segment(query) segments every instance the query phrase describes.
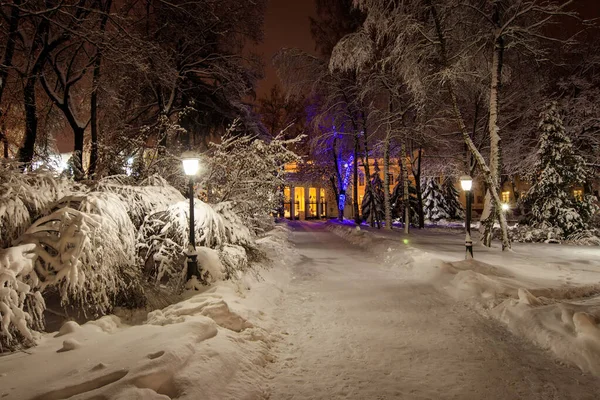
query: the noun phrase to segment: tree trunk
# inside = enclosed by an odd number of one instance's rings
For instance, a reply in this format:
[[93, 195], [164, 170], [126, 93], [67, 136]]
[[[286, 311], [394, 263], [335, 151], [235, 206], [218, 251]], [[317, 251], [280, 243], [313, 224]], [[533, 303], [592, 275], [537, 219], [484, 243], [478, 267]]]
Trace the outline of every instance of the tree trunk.
[[423, 202], [421, 186], [421, 165], [422, 149], [420, 146], [418, 152], [417, 164], [416, 173], [413, 167], [413, 175], [415, 179], [415, 184], [417, 195], [418, 212], [419, 224], [419, 228], [422, 229], [424, 228], [424, 219]]
[[3, 157], [5, 158], [9, 158], [9, 148], [8, 139], [6, 135], [6, 127], [5, 118], [0, 117], [1, 122], [0, 133], [0, 141], [2, 142], [3, 146]]
[[384, 173], [384, 194], [385, 226], [385, 230], [391, 230], [392, 228], [391, 196], [390, 195], [389, 167], [390, 155], [389, 156], [390, 148], [390, 137], [389, 133], [385, 139], [384, 146], [384, 157], [383, 161]]
[[[493, 201], [493, 197], [489, 191], [494, 190], [499, 191], [500, 185], [500, 172], [501, 168], [500, 157], [500, 143], [501, 139], [499, 133], [498, 121], [499, 105], [499, 97], [501, 86], [501, 78], [503, 63], [503, 58], [504, 44], [502, 36], [498, 36], [495, 41], [491, 69], [489, 120], [488, 126], [490, 139], [490, 159], [489, 163], [491, 179], [495, 185], [488, 187], [485, 198], [484, 210], [481, 218], [483, 229], [484, 227], [482, 243], [486, 246], [490, 248], [493, 236], [493, 228], [496, 217], [500, 215], [500, 204]], [[494, 8], [493, 21], [497, 28], [499, 22], [499, 12], [497, 2], [494, 2]]]
[[336, 200], [336, 204], [338, 209], [338, 219], [341, 223], [343, 220], [343, 208], [340, 207], [340, 201], [338, 188], [336, 184], [335, 179], [332, 175], [330, 179], [331, 186]]
[[353, 169], [353, 207], [355, 223], [360, 226], [361, 220], [361, 216], [359, 215], [358, 196], [358, 160], [359, 146], [358, 131], [354, 130], [354, 146]]
[[[401, 157], [404, 158], [403, 178], [404, 192], [403, 190], [404, 204], [404, 233], [409, 234], [410, 216], [410, 208], [409, 185], [409, 177], [408, 172], [410, 160], [409, 162], [406, 152], [406, 143], [404, 140], [401, 147]], [[399, 161], [402, 162], [402, 159]]]
[[74, 179], [79, 180], [83, 179], [83, 156], [84, 144], [85, 128], [77, 126], [78, 127], [73, 127], [74, 141], [74, 150], [73, 157], [75, 164], [81, 168], [80, 173], [75, 172]]
[[[338, 218], [341, 223], [344, 217], [344, 212], [345, 204], [341, 204], [340, 194], [346, 190], [340, 169], [343, 166], [340, 166], [338, 161], [337, 146], [337, 132], [334, 132], [334, 136], [332, 148], [332, 154], [334, 163], [335, 173], [335, 177], [330, 177], [336, 199], [336, 203], [338, 208]], [[337, 187], [335, 183], [337, 177]]]
[[94, 62], [94, 65], [92, 83], [93, 84], [90, 102], [90, 117], [91, 139], [91, 144], [89, 165], [88, 174], [91, 179], [94, 179], [96, 171], [96, 167], [98, 156], [98, 122], [97, 117], [98, 105], [97, 101], [98, 93], [98, 85], [100, 76], [101, 55], [99, 49]]
[[27, 80], [23, 90], [25, 122], [25, 136], [22, 147], [19, 150], [19, 161], [24, 164], [28, 164], [32, 161], [34, 153], [34, 149], [37, 133], [37, 125], [38, 125], [35, 87], [37, 79], [37, 76], [30, 76]]
[[[492, 188], [491, 193], [494, 202], [497, 206], [501, 203], [497, 189], [492, 178], [490, 169], [487, 165], [483, 157], [474, 144], [468, 132], [458, 104], [458, 99], [456, 93], [455, 82], [451, 79], [447, 79], [445, 84], [451, 98], [452, 109], [459, 129], [467, 146], [471, 152], [482, 173], [484, 180], [489, 187]], [[446, 50], [446, 44], [439, 17], [431, 0], [426, 0], [431, 11], [432, 17], [434, 22], [440, 48], [442, 63], [444, 67], [448, 66]], [[504, 213], [499, 213], [499, 217], [502, 233], [502, 250], [510, 249], [510, 242], [508, 238], [508, 231], [506, 219]]]
[[[363, 139], [364, 153], [365, 153], [363, 165], [365, 176], [365, 191], [370, 190], [371, 188], [371, 179], [368, 148], [368, 141], [366, 127], [364, 123], [364, 113], [363, 115]], [[370, 207], [369, 220], [370, 226], [372, 227], [374, 226], [374, 222], [376, 218], [374, 218], [375, 214], [375, 207]], [[374, 193], [371, 194], [374, 195]]]
[[2, 134], [3, 152], [3, 157], [7, 159], [9, 158], [9, 145], [8, 140], [5, 134], [5, 133]]
[[[2, 99], [4, 90], [7, 84], [8, 73], [11, 66], [14, 53], [16, 40], [18, 36], [18, 24], [20, 16], [20, 11], [19, 7], [22, 1], [18, 0], [15, 0], [11, 8], [11, 12], [9, 17], [8, 30], [8, 35], [3, 58], [0, 64], [0, 106], [2, 103]], [[3, 111], [0, 107], [0, 119]]]

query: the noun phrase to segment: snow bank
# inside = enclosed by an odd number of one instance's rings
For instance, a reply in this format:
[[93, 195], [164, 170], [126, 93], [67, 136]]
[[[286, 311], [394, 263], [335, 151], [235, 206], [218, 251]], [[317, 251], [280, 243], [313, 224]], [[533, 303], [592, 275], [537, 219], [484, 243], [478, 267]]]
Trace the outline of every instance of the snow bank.
[[485, 315], [498, 319], [505, 324], [512, 333], [530, 340], [540, 347], [551, 351], [559, 358], [576, 365], [584, 371], [600, 376], [600, 329], [598, 325], [600, 318], [600, 284], [583, 286], [564, 286], [556, 281], [556, 287], [546, 287], [525, 282], [500, 267], [493, 266], [473, 260], [450, 263], [443, 265], [441, 274], [437, 279], [440, 286], [457, 299], [465, 301]]
[[[245, 399], [268, 398], [267, 373], [263, 367], [273, 360], [271, 349], [279, 334], [272, 332], [274, 324], [269, 314], [279, 302], [282, 293], [275, 282], [285, 282], [289, 273], [280, 260], [292, 260], [289, 244], [279, 247], [279, 258], [273, 261], [277, 267], [267, 272], [261, 280], [245, 277], [252, 290], [248, 290], [232, 281], [220, 282], [201, 293], [190, 292], [185, 300], [148, 314], [146, 321], [139, 325], [131, 325], [112, 314], [80, 326], [71, 320], [58, 333], [43, 334], [38, 346], [29, 350], [29, 354], [13, 353], [0, 358], [0, 396], [4, 399], [48, 399], [71, 398], [83, 400], [100, 399], [215, 399]], [[265, 236], [258, 247], [266, 252], [272, 243], [285, 240], [286, 230], [279, 229]]]
[[[391, 240], [355, 227], [335, 223], [328, 226], [330, 230], [353, 243], [382, 257], [385, 264], [389, 265], [403, 277], [427, 280], [455, 299], [467, 304], [487, 317], [492, 317], [504, 323], [511, 332], [533, 342], [537, 345], [552, 352], [559, 358], [575, 365], [585, 371], [600, 376], [600, 271], [591, 261], [586, 263], [584, 270], [592, 269], [596, 274], [584, 271], [585, 279], [574, 279], [576, 271], [569, 269], [567, 264], [559, 264], [555, 269], [541, 261], [542, 266], [530, 265], [541, 258], [527, 257], [529, 264], [520, 263], [517, 270], [510, 263], [514, 261], [509, 253], [497, 259], [505, 264], [495, 265], [476, 260], [449, 261], [433, 252], [429, 252], [406, 245], [396, 239]], [[576, 281], [589, 283], [575, 285]]]

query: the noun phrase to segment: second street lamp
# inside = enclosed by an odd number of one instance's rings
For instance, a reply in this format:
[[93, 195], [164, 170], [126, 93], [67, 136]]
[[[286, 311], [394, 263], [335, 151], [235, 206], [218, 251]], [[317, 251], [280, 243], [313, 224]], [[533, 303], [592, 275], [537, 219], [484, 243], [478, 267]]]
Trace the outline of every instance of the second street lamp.
[[465, 176], [461, 176], [460, 180], [462, 189], [465, 191], [466, 201], [466, 221], [465, 225], [466, 231], [465, 245], [466, 249], [465, 259], [473, 259], [473, 247], [470, 229], [471, 222], [471, 218], [472, 184], [472, 178], [466, 174]]
[[187, 151], [182, 154], [182, 161], [184, 172], [189, 178], [189, 189], [190, 207], [189, 218], [190, 222], [189, 231], [189, 240], [188, 249], [186, 254], [187, 258], [187, 278], [188, 280], [195, 276], [201, 278], [198, 270], [197, 255], [195, 247], [194, 206], [194, 179], [199, 169], [199, 157], [194, 152]]

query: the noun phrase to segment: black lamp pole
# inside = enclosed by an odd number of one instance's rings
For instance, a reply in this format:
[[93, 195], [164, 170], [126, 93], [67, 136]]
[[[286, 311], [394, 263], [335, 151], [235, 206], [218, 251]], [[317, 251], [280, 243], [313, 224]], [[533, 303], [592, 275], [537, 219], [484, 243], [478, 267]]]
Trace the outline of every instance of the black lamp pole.
[[194, 177], [190, 175], [189, 186], [190, 210], [189, 214], [190, 218], [189, 237], [188, 255], [187, 264], [187, 280], [191, 279], [191, 277], [195, 275], [199, 278], [197, 259], [197, 255], [195, 251], [195, 242], [194, 211]]
[[465, 241], [466, 251], [466, 259], [473, 259], [473, 246], [470, 227], [471, 225], [471, 213], [472, 191], [467, 189], [466, 194], [466, 237]]

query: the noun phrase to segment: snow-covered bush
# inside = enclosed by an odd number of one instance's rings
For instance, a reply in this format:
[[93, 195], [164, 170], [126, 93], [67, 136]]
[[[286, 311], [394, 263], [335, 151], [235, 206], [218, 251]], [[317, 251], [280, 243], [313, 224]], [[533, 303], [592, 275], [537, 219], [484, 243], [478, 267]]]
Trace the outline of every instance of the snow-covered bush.
[[[33, 269], [29, 275], [31, 285], [42, 291], [52, 288], [57, 289], [63, 304], [78, 304], [85, 310], [101, 313], [108, 312], [120, 296], [125, 296], [131, 302], [138, 302], [140, 297], [139, 274], [135, 267], [135, 254], [127, 236], [121, 238], [121, 233], [126, 231], [126, 225], [120, 226], [116, 221], [122, 220], [122, 215], [117, 217], [109, 216], [110, 209], [99, 212], [100, 203], [112, 197], [104, 195], [95, 200], [81, 200], [79, 207], [96, 213], [82, 211], [69, 207], [59, 208], [49, 215], [38, 220], [18, 239], [18, 243], [35, 245], [36, 258]], [[118, 207], [114, 213], [119, 214]]]
[[265, 224], [269, 221], [266, 217], [279, 207], [281, 200], [279, 188], [285, 185], [285, 174], [284, 167], [286, 163], [300, 160], [298, 156], [288, 149], [299, 141], [301, 137], [289, 140], [277, 137], [268, 142], [256, 138], [252, 136], [239, 136], [234, 133], [235, 125], [223, 137], [221, 143], [211, 143], [211, 149], [208, 159], [208, 173], [203, 178], [209, 202], [216, 203], [231, 201], [235, 212], [242, 217], [246, 225], [256, 232], [260, 232], [272, 227], [272, 218], [267, 228]]
[[223, 218], [226, 234], [226, 242], [234, 245], [238, 245], [246, 247], [250, 247], [253, 246], [253, 241], [254, 235], [246, 225], [239, 215], [234, 210], [234, 204], [231, 202], [222, 202], [213, 206], [213, 209]]
[[43, 325], [42, 314], [45, 308], [45, 304], [40, 292], [30, 286], [29, 274], [32, 273], [36, 256], [34, 244], [27, 244], [0, 250], [0, 352], [13, 349], [18, 344], [29, 345], [33, 344], [32, 329], [41, 329]]
[[135, 243], [137, 232], [135, 227], [129, 217], [127, 209], [124, 202], [120, 200], [119, 196], [113, 193], [95, 192], [90, 192], [85, 194], [78, 194], [62, 197], [54, 206], [55, 209], [69, 207], [85, 213], [96, 214], [113, 221], [117, 229], [116, 233], [120, 238], [124, 252], [128, 254], [135, 254]]
[[55, 176], [49, 171], [41, 169], [31, 172], [23, 173], [13, 164], [0, 163], [0, 247], [8, 247], [13, 240], [20, 236], [31, 223], [35, 219], [46, 214], [52, 204], [60, 198], [74, 191], [85, 190], [79, 186], [75, 186], [71, 180]]
[[[137, 242], [137, 252], [140, 264], [144, 266], [145, 274], [155, 284], [165, 284], [176, 289], [180, 288], [185, 277], [186, 267], [186, 254], [189, 244], [189, 204], [186, 200], [175, 204], [165, 210], [148, 215], [139, 231]], [[244, 225], [244, 221], [233, 211], [233, 204], [229, 202], [221, 203], [213, 207], [197, 199], [194, 204], [194, 223], [196, 248], [205, 247], [217, 251], [227, 279], [237, 277], [237, 271], [245, 271], [249, 265], [249, 261], [260, 255], [254, 241], [254, 234]], [[204, 267], [199, 263], [200, 268]]]
[[[189, 204], [186, 200], [175, 204], [163, 211], [159, 211], [147, 216], [139, 231], [137, 242], [137, 253], [146, 275], [157, 284], [164, 283], [176, 288], [182, 284], [185, 273], [185, 254], [189, 245]], [[194, 208], [195, 236], [196, 246], [202, 246], [212, 248], [220, 248], [228, 239], [229, 234], [223, 217], [207, 204], [197, 199]]]
[[533, 226], [551, 226], [559, 228], [562, 232], [561, 237], [566, 237], [575, 233], [589, 228], [589, 223], [597, 207], [594, 203], [593, 196], [586, 194], [577, 199], [571, 193], [572, 188], [577, 185], [583, 185], [588, 178], [588, 172], [583, 158], [577, 154], [570, 139], [566, 134], [556, 102], [551, 102], [541, 114], [539, 145], [535, 167], [536, 173], [533, 184], [525, 196], [525, 203], [531, 211], [527, 221]]
[[[563, 235], [562, 229], [556, 227], [539, 225], [535, 226], [517, 224], [513, 226], [509, 226], [508, 232], [509, 238], [512, 242], [529, 243], [541, 242], [550, 243], [560, 243]], [[501, 232], [499, 227], [494, 228], [494, 237], [501, 240]]]
[[596, 229], [592, 229], [586, 230], [576, 232], [570, 235], [565, 238], [565, 242], [568, 243], [580, 245], [595, 246], [600, 246], [600, 231]]
[[238, 278], [240, 273], [246, 272], [249, 268], [249, 262], [247, 253], [245, 248], [241, 246], [229, 244], [226, 244], [220, 249], [219, 256], [225, 271], [224, 270], [226, 279]]
[[124, 177], [110, 177], [102, 179], [96, 186], [95, 190], [104, 192], [108, 192], [116, 194], [126, 207], [129, 216], [134, 225], [139, 228], [142, 224], [146, 216], [157, 211], [164, 210], [171, 205], [184, 200], [183, 196], [179, 191], [169, 184], [163, 179], [157, 176], [152, 176], [142, 181], [137, 186], [126, 184], [128, 181], [123, 182]]

